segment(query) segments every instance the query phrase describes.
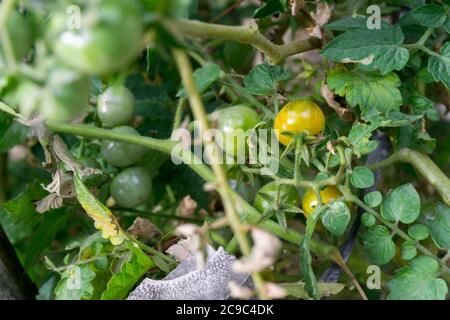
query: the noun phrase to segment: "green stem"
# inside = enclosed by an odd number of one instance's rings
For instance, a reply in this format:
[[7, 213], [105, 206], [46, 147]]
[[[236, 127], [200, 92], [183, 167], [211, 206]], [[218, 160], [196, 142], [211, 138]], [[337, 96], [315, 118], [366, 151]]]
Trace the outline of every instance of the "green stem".
[[179, 128], [181, 123], [183, 112], [183, 108], [184, 110], [186, 100], [184, 98], [180, 98], [178, 102], [178, 103], [174, 119], [174, 123], [173, 128], [174, 130]]
[[256, 26], [228, 26], [184, 19], [177, 19], [165, 21], [168, 27], [186, 36], [203, 38], [227, 40], [235, 41], [251, 45], [265, 53], [268, 59], [272, 63], [278, 63], [288, 56], [312, 50], [320, 47], [321, 43], [318, 39], [311, 39], [298, 41], [282, 45], [277, 45], [271, 42], [259, 32]]
[[[251, 253], [251, 248], [248, 240], [242, 227], [239, 214], [236, 209], [226, 175], [217, 152], [212, 151], [215, 146], [215, 141], [204, 141], [206, 145], [206, 150], [210, 150], [207, 156], [211, 161], [211, 165], [219, 185], [219, 190], [225, 210], [225, 213], [231, 228], [238, 241], [242, 253], [248, 257]], [[200, 95], [197, 89], [191, 64], [186, 53], [179, 49], [174, 49], [173, 54], [181, 76], [182, 81], [187, 92], [192, 111], [196, 119], [201, 122], [200, 134], [203, 138], [203, 132], [208, 131], [208, 121], [204, 106]], [[262, 299], [266, 298], [263, 287], [264, 285], [263, 279], [260, 273], [254, 272], [252, 277], [257, 293]]]
[[425, 179], [429, 183], [433, 186], [440, 195], [443, 201], [446, 205], [450, 206], [450, 180], [428, 156], [420, 152], [410, 149], [405, 148], [398, 151], [393, 154], [387, 159], [385, 160], [370, 166], [373, 171], [396, 163], [397, 162], [402, 162], [411, 164]]

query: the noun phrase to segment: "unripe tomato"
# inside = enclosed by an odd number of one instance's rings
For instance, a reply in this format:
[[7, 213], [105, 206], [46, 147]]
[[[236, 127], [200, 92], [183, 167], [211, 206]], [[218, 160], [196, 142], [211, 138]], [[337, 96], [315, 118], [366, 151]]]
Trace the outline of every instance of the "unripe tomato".
[[[104, 140], [102, 144], [101, 153], [105, 160], [111, 165], [117, 167], [127, 167], [135, 164], [141, 160], [145, 153], [145, 148], [136, 145], [120, 142]], [[111, 130], [117, 133], [123, 135], [130, 135], [141, 136], [134, 128], [127, 126], [120, 126]]]
[[120, 207], [131, 208], [138, 206], [146, 202], [150, 197], [152, 189], [152, 182], [148, 173], [143, 167], [132, 167], [126, 169], [117, 175], [113, 180], [110, 189], [112, 197]]
[[52, 69], [47, 80], [40, 105], [40, 110], [46, 119], [55, 121], [68, 122], [72, 121], [83, 113], [88, 108], [90, 93], [90, 82], [88, 78], [77, 73], [72, 70], [62, 67], [58, 65]]
[[292, 139], [291, 137], [280, 133], [289, 131], [297, 134], [304, 132], [310, 135], [315, 135], [319, 134], [324, 130], [325, 124], [325, 117], [320, 107], [311, 101], [307, 100], [296, 100], [286, 104], [280, 111], [275, 118], [274, 127], [276, 131], [276, 135], [281, 144], [287, 146]]
[[129, 89], [123, 86], [114, 86], [108, 88], [98, 97], [97, 108], [97, 113], [104, 126], [110, 127], [114, 127], [128, 124], [132, 119], [134, 114], [135, 98]]
[[140, 51], [143, 34], [143, 16], [138, 9], [134, 1], [114, 0], [100, 0], [87, 5], [81, 17], [81, 28], [75, 28], [67, 23], [67, 15], [64, 20], [59, 13], [53, 16], [54, 22], [50, 22], [49, 37], [55, 37], [52, 41], [54, 51], [59, 58], [68, 65], [88, 74], [103, 75], [114, 72], [124, 67], [134, 59]]
[[[262, 213], [269, 209], [273, 208], [273, 204], [268, 201], [259, 194], [263, 193], [268, 194], [273, 199], [274, 203], [277, 196], [278, 187], [276, 182], [270, 182], [262, 187], [258, 192], [255, 198], [254, 205], [255, 208]], [[279, 200], [279, 204], [285, 204], [295, 206], [297, 207], [299, 204], [299, 196], [297, 191], [294, 186], [285, 185], [281, 185], [280, 189]]]
[[[304, 212], [306, 218], [308, 218], [313, 212], [315, 208], [318, 204], [318, 200], [314, 191], [309, 189], [304, 195], [302, 201], [302, 208]], [[328, 186], [321, 190], [320, 193], [321, 197], [324, 204], [328, 203], [337, 199], [341, 197], [342, 194], [337, 187], [333, 186]]]
[[256, 111], [249, 107], [244, 105], [236, 105], [219, 111], [217, 128], [223, 133], [223, 148], [227, 155], [233, 156], [238, 155], [238, 149], [243, 154], [246, 149], [246, 143], [245, 138], [238, 138], [236, 135], [240, 129], [244, 132], [255, 127], [262, 120]]
[[6, 25], [6, 30], [10, 39], [10, 41], [13, 53], [16, 59], [19, 60], [23, 59], [32, 45], [34, 40], [33, 24], [32, 17], [28, 15], [26, 16], [22, 14], [15, 10], [12, 10], [8, 18]]

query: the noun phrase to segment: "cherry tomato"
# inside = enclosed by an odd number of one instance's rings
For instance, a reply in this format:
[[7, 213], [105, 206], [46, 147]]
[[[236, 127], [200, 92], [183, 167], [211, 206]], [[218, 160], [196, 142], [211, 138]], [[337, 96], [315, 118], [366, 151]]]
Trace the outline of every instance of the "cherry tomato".
[[131, 208], [138, 206], [146, 202], [150, 197], [152, 189], [152, 182], [148, 173], [143, 167], [130, 167], [118, 174], [113, 180], [110, 189], [112, 197], [120, 207]]
[[64, 19], [61, 14], [56, 14], [49, 26], [49, 36], [52, 40], [53, 48], [57, 56], [66, 64], [88, 74], [103, 75], [114, 72], [124, 67], [132, 61], [139, 53], [142, 47], [143, 29], [143, 17], [134, 1], [112, 0], [100, 0], [88, 5], [81, 15], [81, 28], [75, 28], [67, 23], [67, 15]]
[[97, 113], [104, 126], [110, 127], [114, 127], [128, 124], [132, 119], [134, 114], [135, 98], [129, 89], [123, 86], [114, 86], [108, 88], [98, 97], [97, 108]]
[[319, 106], [308, 100], [296, 100], [286, 104], [277, 115], [275, 119], [274, 128], [276, 130], [276, 135], [281, 144], [287, 146], [292, 139], [291, 137], [280, 133], [289, 131], [295, 133], [299, 133], [304, 132], [310, 135], [316, 135], [321, 133], [325, 126], [325, 117]]
[[[277, 194], [277, 190], [278, 186], [277, 186], [276, 182], [270, 182], [262, 187], [258, 192], [255, 198], [254, 205], [256, 209], [262, 213], [269, 209], [273, 208], [273, 203], [268, 201], [263, 197], [262, 198], [261, 193], [267, 194], [275, 201]], [[297, 207], [299, 204], [299, 196], [297, 191], [294, 187], [287, 185], [281, 185], [280, 194], [279, 193], [280, 204], [285, 204], [295, 206]]]
[[[145, 153], [145, 148], [136, 145], [120, 142], [104, 140], [102, 144], [101, 153], [105, 160], [111, 165], [117, 167], [127, 167], [135, 164], [141, 160]], [[137, 136], [141, 135], [133, 128], [128, 126], [120, 126], [111, 130], [117, 133], [123, 135], [132, 135]]]
[[[315, 208], [318, 204], [318, 200], [314, 191], [309, 189], [304, 195], [302, 201], [302, 208], [304, 212], [306, 218], [312, 214]], [[341, 197], [342, 194], [337, 187], [333, 186], [328, 186], [321, 190], [320, 193], [321, 197], [324, 204], [328, 203], [337, 199]]]
[[243, 155], [246, 149], [246, 141], [245, 137], [238, 138], [237, 134], [239, 133], [240, 129], [244, 132], [255, 127], [262, 120], [256, 111], [249, 107], [244, 105], [236, 105], [219, 111], [217, 128], [223, 133], [223, 148], [227, 155], [233, 156], [238, 155], [238, 149]]
[[42, 100], [40, 106], [40, 110], [46, 119], [55, 121], [68, 122], [72, 121], [83, 113], [88, 108], [90, 93], [90, 82], [88, 78], [79, 74], [72, 70], [57, 65], [50, 72], [48, 79], [43, 92]]
[[11, 48], [16, 59], [20, 60], [24, 58], [31, 47], [34, 40], [33, 23], [31, 15], [24, 15], [15, 10], [13, 10], [9, 16], [6, 24], [6, 28], [9, 38], [10, 38]]

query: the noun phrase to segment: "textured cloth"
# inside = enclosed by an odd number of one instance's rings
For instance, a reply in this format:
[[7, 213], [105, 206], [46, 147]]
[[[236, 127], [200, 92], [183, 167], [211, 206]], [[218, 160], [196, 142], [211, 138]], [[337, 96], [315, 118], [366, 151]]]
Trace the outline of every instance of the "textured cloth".
[[170, 273], [162, 280], [154, 280], [147, 278], [129, 295], [128, 300], [222, 300], [231, 298], [227, 284], [231, 281], [241, 285], [251, 280], [248, 274], [240, 274], [232, 272], [232, 265], [236, 258], [226, 253], [223, 248], [219, 248], [216, 252], [213, 248], [207, 247], [207, 259], [205, 267], [200, 270], [197, 269], [195, 256], [191, 254], [184, 260]]

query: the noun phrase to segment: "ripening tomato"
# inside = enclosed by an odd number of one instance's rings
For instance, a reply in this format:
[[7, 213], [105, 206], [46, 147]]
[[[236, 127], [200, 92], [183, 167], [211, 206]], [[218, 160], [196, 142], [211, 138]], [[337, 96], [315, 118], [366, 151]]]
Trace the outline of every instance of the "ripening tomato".
[[325, 117], [320, 107], [311, 101], [307, 100], [296, 100], [286, 104], [280, 111], [275, 118], [274, 127], [276, 131], [276, 135], [281, 144], [287, 146], [293, 138], [282, 134], [282, 132], [287, 132], [300, 133], [304, 132], [310, 135], [315, 135], [319, 134], [324, 130], [325, 124]]
[[113, 180], [110, 189], [112, 197], [120, 207], [131, 208], [138, 206], [146, 202], [150, 197], [152, 189], [152, 182], [148, 172], [143, 167], [132, 167], [126, 169], [117, 175]]
[[[304, 212], [306, 218], [312, 214], [315, 208], [318, 204], [318, 200], [314, 191], [309, 189], [304, 195], [302, 201], [302, 208]], [[321, 197], [324, 204], [328, 203], [337, 199], [343, 195], [336, 186], [328, 186], [321, 190], [320, 193]]]
[[238, 152], [244, 154], [246, 147], [245, 135], [239, 136], [239, 132], [243, 133], [255, 127], [261, 120], [261, 119], [257, 112], [251, 108], [245, 105], [237, 105], [220, 110], [218, 114], [218, 123], [217, 127], [223, 134], [223, 148], [227, 155], [234, 156], [238, 155]]
[[135, 58], [142, 48], [143, 28], [143, 16], [137, 6], [135, 1], [111, 0], [99, 0], [87, 5], [81, 16], [80, 27], [76, 27], [76, 17], [72, 17], [71, 26], [64, 14], [55, 14], [49, 26], [48, 37], [56, 54], [64, 63], [85, 73], [99, 75], [109, 74], [123, 68]]
[[[104, 140], [102, 144], [101, 153], [105, 160], [111, 165], [117, 167], [127, 167], [135, 164], [139, 162], [145, 154], [146, 149], [140, 146], [135, 145], [122, 142]], [[111, 130], [114, 132], [123, 135], [128, 135], [141, 136], [134, 128], [127, 126], [120, 126]]]
[[40, 110], [46, 119], [55, 121], [68, 122], [72, 121], [83, 113], [88, 108], [90, 93], [90, 80], [85, 76], [81, 75], [74, 71], [58, 65], [56, 65], [50, 72], [44, 90], [43, 89], [40, 105]]
[[[273, 204], [264, 198], [261, 193], [267, 194], [275, 201], [277, 194], [278, 186], [276, 182], [270, 182], [262, 187], [258, 192], [255, 198], [254, 205], [255, 208], [262, 213], [269, 209], [273, 208]], [[281, 185], [280, 193], [279, 196], [280, 204], [284, 204], [291, 205], [297, 207], [299, 204], [299, 196], [297, 191], [295, 187], [287, 185]]]
[[135, 100], [134, 96], [129, 89], [124, 86], [113, 86], [108, 88], [98, 97], [97, 106], [97, 113], [104, 126], [109, 127], [114, 127], [128, 124], [132, 119], [134, 114]]

